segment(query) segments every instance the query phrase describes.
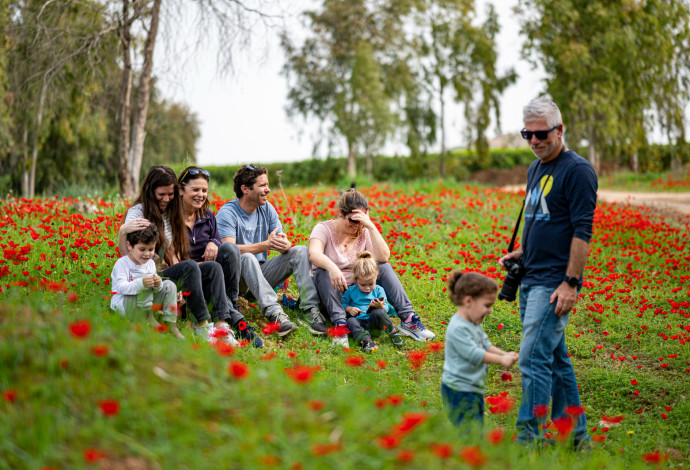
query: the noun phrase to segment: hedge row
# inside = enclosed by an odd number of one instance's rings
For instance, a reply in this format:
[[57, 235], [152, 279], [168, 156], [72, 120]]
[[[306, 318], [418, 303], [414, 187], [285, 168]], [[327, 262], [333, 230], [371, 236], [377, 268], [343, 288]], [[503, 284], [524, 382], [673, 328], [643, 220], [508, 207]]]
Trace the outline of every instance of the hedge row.
[[[491, 151], [488, 159], [483, 161], [474, 153], [466, 150], [456, 151], [447, 154], [443, 161], [445, 172], [441, 175], [441, 158], [436, 154], [415, 157], [395, 156], [374, 156], [372, 162], [372, 174], [368, 175], [372, 181], [388, 181], [403, 182], [421, 179], [451, 178], [457, 181], [467, 180], [474, 172], [487, 169], [508, 169], [520, 166], [529, 166], [535, 158], [529, 147], [519, 149], [497, 149]], [[319, 184], [348, 186], [346, 158], [327, 158], [325, 159], [311, 159], [297, 162], [264, 164], [271, 176], [271, 184], [277, 185], [279, 176], [284, 186], [311, 186]], [[673, 156], [683, 164], [690, 162], [690, 157], [686, 149], [682, 149], [677, 146], [654, 144], [638, 151], [639, 168], [641, 172], [657, 172], [669, 170]], [[206, 166], [211, 171], [214, 185], [231, 185], [238, 166]], [[359, 178], [365, 175], [366, 163], [365, 158], [358, 158], [357, 163]], [[604, 162], [622, 168], [628, 166], [629, 162], [612, 162], [604, 158]], [[183, 169], [184, 165], [173, 165], [177, 173]], [[586, 157], [586, 149], [581, 149], [577, 152]]]
[[[277, 185], [279, 176], [284, 186], [312, 186], [318, 184], [333, 185], [347, 180], [347, 158], [327, 158], [325, 159], [312, 159], [296, 162], [262, 164], [269, 170], [272, 185]], [[441, 161], [438, 155], [433, 154], [419, 157], [389, 156], [373, 156], [371, 178], [375, 181], [392, 181], [401, 182], [422, 179], [435, 179], [441, 177]], [[492, 151], [487, 162], [480, 162], [475, 154], [465, 151], [456, 151], [448, 154], [444, 159], [445, 177], [460, 181], [468, 178], [473, 172], [488, 168], [509, 168], [528, 165], [535, 159], [530, 149], [503, 149]], [[232, 185], [235, 173], [240, 166], [204, 166], [211, 172], [214, 185]], [[358, 174], [365, 175], [366, 159], [358, 158], [357, 162]], [[172, 165], [178, 175], [185, 165]]]

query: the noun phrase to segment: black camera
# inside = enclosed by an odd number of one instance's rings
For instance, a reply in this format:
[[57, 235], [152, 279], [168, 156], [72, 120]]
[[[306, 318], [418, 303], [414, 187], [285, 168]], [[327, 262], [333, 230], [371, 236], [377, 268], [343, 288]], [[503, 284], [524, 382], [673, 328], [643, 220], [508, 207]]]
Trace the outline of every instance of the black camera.
[[519, 260], [508, 259], [503, 262], [507, 272], [506, 273], [503, 285], [498, 296], [499, 300], [505, 300], [512, 303], [516, 298], [516, 294], [525, 271]]

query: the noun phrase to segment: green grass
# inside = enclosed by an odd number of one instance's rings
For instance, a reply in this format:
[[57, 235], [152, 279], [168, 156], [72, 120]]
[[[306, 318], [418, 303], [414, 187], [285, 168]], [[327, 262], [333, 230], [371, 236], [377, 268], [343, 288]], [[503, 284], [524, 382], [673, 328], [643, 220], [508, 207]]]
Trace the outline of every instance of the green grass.
[[[597, 213], [585, 288], [565, 332], [592, 435], [606, 435], [606, 441], [593, 443], [591, 455], [573, 454], [565, 443], [539, 450], [525, 449], [511, 442], [516, 410], [506, 415], [487, 414], [484, 432], [501, 425], [506, 430], [504, 442], [493, 446], [480, 433], [459, 438], [442, 412], [439, 389], [444, 355], [430, 351], [421, 370], [411, 370], [407, 353], [427, 347], [407, 339], [403, 351], [395, 350], [387, 340], [357, 368], [346, 365], [346, 358], [358, 354], [335, 349], [327, 338], [314, 338], [303, 327], [284, 341], [266, 337], [265, 349], [241, 348], [227, 357], [205, 344], [197, 345], [187, 324], [181, 326], [187, 340], [181, 342], [142, 324], [129, 323], [110, 312], [108, 278], [117, 256], [113, 242], [124, 206], [100, 199], [88, 201], [100, 208], [97, 214], [72, 213], [73, 199], [50, 199], [31, 201], [9, 199], [0, 202], [0, 260], [0, 393], [0, 469], [91, 468], [134, 460], [146, 468], [440, 468], [467, 466], [459, 455], [466, 446], [477, 446], [486, 457], [485, 468], [644, 468], [643, 454], [659, 451], [670, 459], [660, 466], [687, 466], [690, 405], [686, 404], [690, 374], [690, 292], [688, 228], [673, 228], [661, 217], [604, 204]], [[443, 289], [450, 268], [474, 269], [500, 280], [495, 261], [507, 245], [520, 202], [517, 196], [484, 187], [433, 183], [363, 188], [393, 253], [391, 260], [425, 324], [443, 341], [445, 323], [455, 311]], [[329, 217], [336, 189], [287, 190], [288, 206], [276, 190], [273, 200], [294, 243], [305, 243], [315, 223]], [[493, 343], [506, 350], [518, 350], [521, 330], [516, 304], [499, 303], [483, 325]], [[487, 395], [506, 392], [519, 402], [521, 374], [513, 367], [511, 383], [501, 381], [501, 368], [491, 365], [487, 379]], [[423, 413], [424, 419], [393, 449], [383, 448], [379, 441], [401, 423], [406, 413]], [[284, 370], [300, 364], [319, 368], [311, 381], [296, 384]], [[71, 336], [69, 325], [80, 319], [89, 319], [92, 332], [82, 339]], [[227, 370], [232, 360], [248, 365], [249, 376], [235, 380]], [[108, 417], [100, 409], [102, 400], [115, 399], [120, 411]], [[434, 446], [446, 443], [452, 447], [450, 461], [438, 457]], [[251, 307], [246, 318], [260, 328], [266, 320]], [[625, 417], [619, 426], [600, 424], [601, 415]], [[214, 205], [233, 195], [230, 188], [218, 187]], [[95, 346], [107, 346], [107, 355], [95, 355]], [[87, 462], [86, 454], [105, 457], [94, 463]], [[21, 247], [29, 247], [21, 261]]]
[[622, 191], [653, 192], [690, 192], [690, 173], [684, 171], [678, 174], [667, 171], [665, 172], [652, 172], [636, 173], [628, 171], [624, 171], [605, 176], [599, 178], [599, 186], [603, 189]]

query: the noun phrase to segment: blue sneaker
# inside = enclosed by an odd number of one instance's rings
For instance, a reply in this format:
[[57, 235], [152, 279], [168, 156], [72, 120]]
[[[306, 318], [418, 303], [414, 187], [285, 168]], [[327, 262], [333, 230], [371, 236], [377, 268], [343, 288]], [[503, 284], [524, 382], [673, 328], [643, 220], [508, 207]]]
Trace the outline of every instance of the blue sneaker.
[[410, 337], [417, 341], [429, 341], [435, 339], [435, 334], [426, 328], [425, 328], [417, 314], [413, 314], [410, 321], [408, 322], [401, 321], [398, 327], [399, 332], [402, 334]]

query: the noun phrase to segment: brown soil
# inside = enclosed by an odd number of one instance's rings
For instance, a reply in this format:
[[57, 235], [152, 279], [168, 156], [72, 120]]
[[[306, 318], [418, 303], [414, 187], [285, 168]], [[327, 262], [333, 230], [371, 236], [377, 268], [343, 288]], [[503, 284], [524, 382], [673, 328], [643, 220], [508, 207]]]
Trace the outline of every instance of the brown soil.
[[[652, 193], [628, 191], [616, 191], [601, 189], [598, 192], [598, 200], [603, 202], [647, 207], [663, 216], [677, 221], [683, 224], [690, 223], [690, 192], [678, 193]], [[527, 167], [517, 167], [510, 169], [499, 169], [483, 170], [472, 175], [471, 180], [478, 182], [502, 187], [506, 190], [516, 192], [524, 189], [527, 175]]]

